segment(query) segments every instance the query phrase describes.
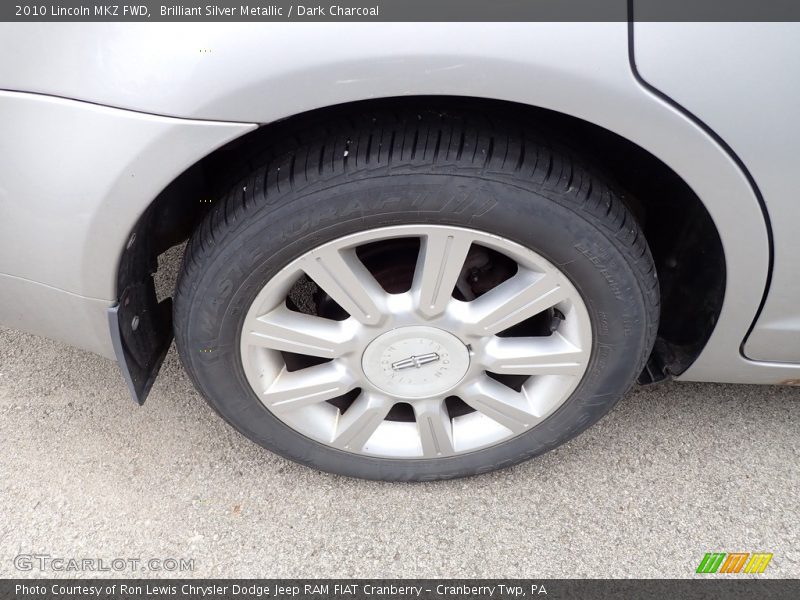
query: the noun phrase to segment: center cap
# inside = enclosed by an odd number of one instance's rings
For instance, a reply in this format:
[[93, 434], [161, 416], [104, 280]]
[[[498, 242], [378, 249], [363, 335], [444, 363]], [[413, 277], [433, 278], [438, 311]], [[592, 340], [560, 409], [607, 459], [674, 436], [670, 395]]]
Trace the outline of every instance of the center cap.
[[362, 368], [370, 382], [384, 392], [392, 396], [412, 399], [441, 395], [455, 386], [466, 374], [470, 363], [469, 350], [458, 338], [442, 330], [425, 326], [410, 326], [392, 330], [379, 336], [368, 345], [362, 357]]

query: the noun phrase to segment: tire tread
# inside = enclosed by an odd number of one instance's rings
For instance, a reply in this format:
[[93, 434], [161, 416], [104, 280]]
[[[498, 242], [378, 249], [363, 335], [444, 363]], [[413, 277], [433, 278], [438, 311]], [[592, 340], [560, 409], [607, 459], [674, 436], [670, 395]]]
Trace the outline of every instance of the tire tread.
[[[465, 110], [446, 111], [420, 108], [401, 112], [379, 111], [343, 118], [302, 131], [265, 149], [260, 160], [254, 160], [251, 174], [237, 182], [214, 205], [187, 244], [175, 294], [174, 324], [179, 351], [187, 367], [190, 363], [184, 349], [194, 297], [203, 268], [218, 245], [232, 241], [247, 223], [249, 213], [276, 210], [287, 195], [303, 195], [352, 178], [379, 177], [392, 174], [455, 172], [514, 185], [545, 196], [561, 204], [601, 230], [634, 269], [647, 314], [644, 350], [636, 359], [639, 373], [644, 367], [655, 339], [659, 320], [659, 288], [652, 256], [641, 228], [625, 204], [625, 193], [611, 185], [608, 178], [593, 169], [584, 157], [538, 130], [534, 123], [511, 122], [502, 115]], [[186, 368], [198, 388], [207, 396], [191, 368]]]

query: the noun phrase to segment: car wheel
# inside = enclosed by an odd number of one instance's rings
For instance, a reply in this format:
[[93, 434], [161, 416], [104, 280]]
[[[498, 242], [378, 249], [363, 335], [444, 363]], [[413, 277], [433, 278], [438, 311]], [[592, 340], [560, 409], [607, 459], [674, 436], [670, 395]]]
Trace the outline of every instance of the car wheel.
[[600, 419], [631, 386], [650, 353], [658, 323], [658, 286], [654, 265], [641, 230], [613, 188], [574, 157], [518, 123], [508, 124], [495, 115], [420, 110], [405, 114], [372, 114], [307, 131], [289, 145], [274, 151], [214, 207], [188, 244], [175, 298], [176, 341], [183, 362], [201, 394], [233, 426], [260, 445], [300, 463], [334, 473], [382, 480], [421, 480], [460, 477], [511, 465], [557, 447]]

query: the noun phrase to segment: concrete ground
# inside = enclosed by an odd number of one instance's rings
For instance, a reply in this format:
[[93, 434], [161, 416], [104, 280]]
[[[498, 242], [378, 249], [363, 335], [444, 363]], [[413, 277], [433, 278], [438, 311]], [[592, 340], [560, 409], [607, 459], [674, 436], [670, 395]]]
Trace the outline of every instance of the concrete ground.
[[218, 418], [194, 390], [172, 349], [147, 403], [140, 409], [130, 398], [115, 363], [60, 344], [0, 328], [0, 577], [74, 574], [15, 570], [14, 556], [37, 553], [63, 558], [192, 558], [196, 570], [173, 575], [239, 577], [690, 577], [706, 552], [774, 552], [765, 576], [800, 577], [800, 388], [673, 383], [632, 390], [610, 415], [579, 438], [540, 458], [514, 468], [469, 479], [427, 484], [389, 484], [355, 480], [319, 473], [287, 461], [251, 443]]

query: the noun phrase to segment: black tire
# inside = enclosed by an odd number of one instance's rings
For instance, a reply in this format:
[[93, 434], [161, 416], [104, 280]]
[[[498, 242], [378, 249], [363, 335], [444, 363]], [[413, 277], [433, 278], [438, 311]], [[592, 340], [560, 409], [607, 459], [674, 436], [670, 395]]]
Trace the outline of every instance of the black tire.
[[[576, 436], [607, 413], [632, 384], [649, 356], [658, 326], [659, 292], [654, 264], [641, 229], [612, 187], [566, 150], [558, 148], [531, 129], [495, 116], [471, 112], [420, 110], [398, 114], [378, 113], [337, 121], [299, 135], [288, 147], [284, 144], [215, 205], [188, 243], [175, 297], [175, 337], [182, 361], [200, 392], [217, 412], [247, 437], [278, 454], [317, 469], [350, 476], [384, 480], [425, 480], [461, 477], [509, 466], [543, 453]], [[293, 431], [262, 405], [246, 381], [239, 353], [239, 333], [245, 313], [258, 291], [279, 269], [311, 248], [341, 236], [379, 226], [410, 223], [459, 225], [494, 233], [531, 248], [560, 268], [571, 280], [584, 299], [592, 320], [593, 342], [589, 368], [575, 392], [554, 414], [526, 433], [484, 450], [435, 460], [378, 459], [332, 449]]]

